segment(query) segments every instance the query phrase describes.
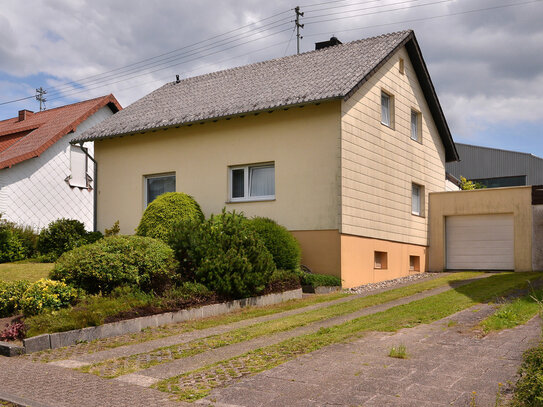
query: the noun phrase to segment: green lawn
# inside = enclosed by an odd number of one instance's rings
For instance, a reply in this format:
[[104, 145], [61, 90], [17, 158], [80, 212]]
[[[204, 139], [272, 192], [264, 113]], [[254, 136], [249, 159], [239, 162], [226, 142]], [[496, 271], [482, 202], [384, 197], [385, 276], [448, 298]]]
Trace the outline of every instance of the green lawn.
[[5, 281], [27, 280], [33, 282], [43, 278], [47, 278], [55, 263], [4, 263], [0, 265], [0, 280]]

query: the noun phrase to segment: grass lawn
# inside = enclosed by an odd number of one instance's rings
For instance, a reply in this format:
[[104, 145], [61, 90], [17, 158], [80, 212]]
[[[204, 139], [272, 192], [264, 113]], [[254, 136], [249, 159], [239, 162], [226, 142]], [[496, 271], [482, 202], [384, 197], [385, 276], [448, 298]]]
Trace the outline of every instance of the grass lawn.
[[2, 263], [0, 266], [0, 280], [5, 281], [27, 280], [33, 282], [43, 278], [47, 278], [55, 263]]

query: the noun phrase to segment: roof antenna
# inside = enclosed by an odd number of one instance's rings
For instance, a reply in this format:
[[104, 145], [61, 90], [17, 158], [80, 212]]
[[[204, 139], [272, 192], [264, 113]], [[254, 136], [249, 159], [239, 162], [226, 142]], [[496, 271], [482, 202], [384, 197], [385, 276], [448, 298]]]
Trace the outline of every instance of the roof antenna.
[[[41, 87], [38, 89], [36, 89], [36, 94], [35, 98], [40, 102], [40, 112], [46, 109], [45, 103], [47, 99], [43, 96], [48, 92]], [[43, 108], [42, 106], [43, 104]]]
[[176, 82], [177, 84], [180, 83], [180, 75], [177, 74], [176, 77]]

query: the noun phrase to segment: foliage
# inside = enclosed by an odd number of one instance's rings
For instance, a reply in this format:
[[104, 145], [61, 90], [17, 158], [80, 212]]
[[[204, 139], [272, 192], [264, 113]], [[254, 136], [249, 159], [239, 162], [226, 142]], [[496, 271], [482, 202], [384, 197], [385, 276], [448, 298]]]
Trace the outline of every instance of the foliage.
[[300, 271], [299, 273], [302, 286], [310, 286], [314, 287], [325, 286], [341, 286], [341, 279], [335, 276], [319, 274], [309, 273]]
[[486, 186], [478, 182], [476, 182], [469, 180], [462, 176], [460, 176], [460, 189], [463, 190], [471, 190], [482, 189], [486, 188]]
[[115, 236], [119, 235], [120, 231], [119, 221], [118, 219], [110, 229], [105, 228], [105, 236], [107, 237], [111, 236]]
[[276, 268], [286, 270], [294, 270], [298, 269], [300, 265], [301, 253], [300, 245], [294, 236], [284, 227], [278, 224], [272, 219], [260, 217], [256, 217], [250, 220], [251, 227], [253, 228], [263, 241], [266, 247], [273, 257]]
[[168, 241], [170, 232], [174, 225], [182, 221], [186, 221], [190, 220], [197, 221], [204, 221], [204, 216], [198, 203], [188, 194], [172, 192], [163, 194], [150, 203], [143, 215], [139, 225], [136, 231], [136, 235], [157, 238], [163, 241]]
[[19, 339], [23, 339], [26, 334], [26, 325], [22, 322], [15, 322], [6, 327], [5, 331], [0, 332], [0, 341], [13, 341]]
[[60, 257], [51, 274], [51, 279], [60, 280], [91, 293], [101, 292], [106, 293], [111, 292], [114, 288], [125, 285], [137, 287], [147, 292], [153, 290], [160, 291], [170, 284], [175, 275], [176, 263], [171, 249], [164, 243], [156, 239], [138, 236], [110, 236], [102, 239], [93, 244], [78, 247]]
[[405, 359], [408, 357], [407, 352], [406, 346], [404, 345], [400, 345], [396, 347], [394, 345], [390, 350], [388, 356], [394, 358]]
[[185, 279], [193, 279], [219, 294], [224, 296], [237, 298], [250, 296], [261, 292], [269, 281], [272, 273], [275, 269], [273, 258], [256, 232], [252, 229], [244, 216], [234, 212], [230, 213], [223, 211], [221, 215], [213, 216], [208, 220], [201, 222], [197, 220], [184, 221], [176, 225], [171, 236], [170, 243], [180, 264], [180, 272]]
[[543, 342], [536, 347], [528, 350], [523, 354], [523, 361], [519, 370], [519, 374], [520, 378], [516, 385], [513, 405], [516, 406], [534, 407], [543, 405]]
[[0, 263], [5, 262], [9, 262], [21, 260], [35, 255], [36, 253], [37, 235], [31, 227], [18, 225], [3, 219], [0, 213]]
[[77, 220], [63, 218], [52, 222], [44, 229], [39, 234], [37, 246], [39, 252], [51, 261], [55, 260], [63, 253], [85, 244], [94, 242], [102, 237], [101, 232], [92, 232], [90, 233], [86, 231], [83, 223]]
[[6, 282], [0, 281], [0, 317], [7, 317], [15, 314], [20, 311], [20, 305], [21, 299], [23, 295], [30, 285], [29, 281], [21, 280], [22, 281]]
[[46, 279], [42, 279], [32, 283], [24, 293], [20, 301], [20, 306], [25, 316], [37, 315], [45, 310], [54, 310], [66, 307], [74, 303], [78, 296], [78, 291], [62, 282]]

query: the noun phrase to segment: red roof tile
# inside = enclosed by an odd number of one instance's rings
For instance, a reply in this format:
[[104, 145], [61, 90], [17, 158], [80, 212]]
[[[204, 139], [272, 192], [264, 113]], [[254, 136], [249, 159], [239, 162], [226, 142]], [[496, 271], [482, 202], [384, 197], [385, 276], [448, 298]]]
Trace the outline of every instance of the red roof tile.
[[105, 96], [28, 115], [25, 120], [19, 121], [18, 117], [0, 121], [0, 169], [8, 167], [34, 157], [38, 156], [68, 133], [76, 130], [81, 123], [104, 106], [109, 105], [114, 112], [123, 109], [114, 96], [110, 95]]

